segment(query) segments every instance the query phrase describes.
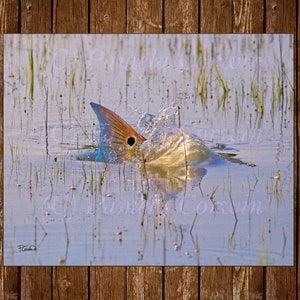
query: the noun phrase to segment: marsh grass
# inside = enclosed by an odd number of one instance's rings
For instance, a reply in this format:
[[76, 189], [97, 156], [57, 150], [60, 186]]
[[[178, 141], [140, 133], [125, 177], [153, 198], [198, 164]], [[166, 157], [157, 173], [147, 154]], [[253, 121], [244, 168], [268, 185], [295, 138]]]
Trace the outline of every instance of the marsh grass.
[[207, 102], [206, 104], [207, 98], [207, 90], [206, 73], [206, 67], [202, 67], [204, 68], [201, 68], [197, 78], [197, 87], [196, 87], [198, 95], [199, 95], [201, 103], [203, 108], [206, 108], [207, 106]]
[[197, 94], [199, 95], [201, 103], [203, 108], [207, 108], [207, 102], [206, 104], [207, 98], [207, 68], [205, 65], [205, 61], [203, 47], [201, 43], [200, 39], [198, 36], [196, 43], [196, 59], [198, 66], [199, 69], [197, 77], [197, 82], [196, 86]]
[[272, 94], [271, 105], [271, 109], [270, 113], [273, 127], [274, 129], [275, 113], [276, 111], [277, 113], [280, 106], [282, 91], [281, 81], [279, 76], [276, 76], [272, 75]]
[[[236, 212], [235, 207], [232, 196], [232, 184], [231, 177], [229, 171], [228, 172], [228, 192], [231, 205], [235, 220], [235, 227], [238, 220]], [[233, 237], [234, 233], [232, 236]]]
[[23, 153], [22, 155], [23, 150], [18, 141], [17, 140], [15, 145], [11, 139], [8, 139], [9, 147], [10, 148], [11, 162], [12, 163], [10, 171], [10, 181], [15, 171], [16, 181], [19, 182], [19, 177], [21, 170], [21, 165], [22, 159]]
[[238, 131], [238, 127], [241, 116], [242, 118], [243, 113], [245, 110], [244, 106], [245, 100], [245, 85], [244, 81], [241, 81], [240, 86], [237, 86], [235, 92], [234, 101], [234, 112], [235, 126], [235, 130]]
[[87, 164], [89, 168], [89, 175], [87, 180], [86, 183], [89, 184], [88, 188], [85, 190], [89, 192], [89, 195], [94, 196], [96, 199], [97, 195], [102, 195], [102, 190], [104, 182], [108, 181], [108, 174], [104, 165], [104, 167], [100, 165], [100, 166], [91, 162]]
[[266, 179], [265, 185], [265, 189], [266, 193], [269, 197], [269, 201], [271, 202], [275, 200], [278, 209], [283, 202], [284, 194], [284, 188], [286, 184], [287, 179], [286, 177], [281, 175], [280, 170], [277, 170], [276, 174], [271, 174], [270, 178]]
[[216, 64], [214, 67], [214, 69], [216, 76], [217, 81], [221, 87], [222, 91], [222, 93], [221, 97], [219, 97], [217, 101], [218, 101], [218, 109], [222, 108], [222, 110], [225, 110], [226, 108], [226, 100], [227, 100], [229, 95], [230, 89], [224, 78], [221, 75], [217, 66]]
[[30, 79], [30, 99], [33, 100], [34, 96], [34, 80], [35, 76], [34, 71], [34, 62], [33, 49], [31, 44], [31, 48], [29, 52], [29, 63]]
[[204, 64], [204, 53], [202, 44], [200, 40], [200, 38], [201, 37], [197, 36], [196, 47], [196, 57], [198, 62], [200, 66], [203, 66]]
[[219, 185], [218, 185], [214, 187], [209, 198], [211, 202], [213, 205], [213, 211], [216, 212], [218, 211], [218, 207], [217, 202], [215, 196], [215, 194], [219, 187]]
[[267, 266], [270, 265], [269, 252], [268, 248], [266, 245], [265, 251], [264, 253], [263, 249], [259, 249], [259, 265], [263, 266]]
[[46, 155], [49, 155], [49, 141], [48, 124], [48, 115], [49, 105], [48, 94], [48, 90], [45, 86], [45, 143]]
[[66, 176], [68, 176], [68, 174], [66, 174], [68, 171], [66, 167], [66, 158], [65, 156], [61, 156], [59, 160], [56, 156], [54, 159], [54, 164], [51, 168], [52, 172], [51, 173], [51, 179], [55, 178], [56, 185], [59, 182], [63, 181], [64, 185], [66, 181]]
[[253, 77], [250, 84], [250, 91], [252, 100], [254, 105], [256, 116], [255, 123], [258, 129], [259, 127], [260, 129], [265, 113], [265, 100], [266, 102], [265, 96], [265, 92], [261, 87], [256, 77]]
[[273, 176], [274, 182], [274, 186], [273, 184], [275, 198], [277, 206], [278, 208], [283, 199], [283, 192], [284, 180], [281, 178], [280, 171], [279, 169], [274, 177]]
[[286, 231], [284, 226], [282, 226], [283, 242], [282, 253], [282, 257], [285, 257], [285, 251], [287, 240], [287, 236]]
[[71, 73], [71, 87], [74, 88], [75, 88], [75, 83], [76, 69], [77, 66], [76, 63], [74, 67], [73, 65], [73, 71]]

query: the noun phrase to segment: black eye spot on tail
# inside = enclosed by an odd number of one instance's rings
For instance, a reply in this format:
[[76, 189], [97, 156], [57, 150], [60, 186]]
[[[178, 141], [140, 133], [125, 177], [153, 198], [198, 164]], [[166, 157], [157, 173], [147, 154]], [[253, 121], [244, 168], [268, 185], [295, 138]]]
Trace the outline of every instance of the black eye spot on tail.
[[130, 137], [127, 139], [127, 143], [129, 146], [133, 146], [135, 143], [135, 138], [134, 137]]

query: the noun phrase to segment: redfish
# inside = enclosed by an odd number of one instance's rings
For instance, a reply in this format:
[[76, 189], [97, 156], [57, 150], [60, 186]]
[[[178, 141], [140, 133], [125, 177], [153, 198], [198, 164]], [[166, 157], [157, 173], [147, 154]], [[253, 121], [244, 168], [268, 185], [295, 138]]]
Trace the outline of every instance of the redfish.
[[203, 143], [199, 138], [190, 136], [179, 130], [175, 130], [175, 132], [170, 132], [166, 131], [164, 136], [160, 136], [160, 138], [148, 140], [137, 132], [136, 130], [115, 113], [101, 105], [91, 102], [90, 104], [97, 116], [100, 126], [100, 138], [98, 150], [93, 155], [89, 155], [88, 159], [101, 162], [114, 163], [120, 163], [132, 161], [141, 161], [153, 166], [170, 167], [174, 167], [199, 164], [211, 160], [214, 155]]

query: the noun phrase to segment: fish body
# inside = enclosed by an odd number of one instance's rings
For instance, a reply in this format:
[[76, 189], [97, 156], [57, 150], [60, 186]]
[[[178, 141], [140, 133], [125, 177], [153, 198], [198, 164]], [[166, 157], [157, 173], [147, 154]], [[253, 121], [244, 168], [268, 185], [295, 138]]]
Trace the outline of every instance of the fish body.
[[147, 151], [146, 148], [147, 141], [141, 147], [146, 163], [151, 166], [156, 165], [163, 167], [170, 167], [191, 166], [210, 161], [213, 157], [213, 153], [206, 147], [200, 139], [186, 134], [184, 132], [180, 132], [169, 135], [166, 139], [157, 142], [152, 142]]
[[96, 153], [89, 156], [89, 160], [93, 160], [101, 162], [116, 163], [121, 163], [136, 160], [142, 161], [150, 166], [173, 167], [192, 165], [196, 165], [208, 161], [213, 157], [213, 153], [207, 148], [199, 138], [190, 136], [179, 130], [170, 133], [170, 132], [156, 140], [148, 140], [136, 131], [118, 115], [105, 107], [101, 105], [91, 102], [91, 106], [96, 114], [100, 125], [100, 137], [99, 146]]

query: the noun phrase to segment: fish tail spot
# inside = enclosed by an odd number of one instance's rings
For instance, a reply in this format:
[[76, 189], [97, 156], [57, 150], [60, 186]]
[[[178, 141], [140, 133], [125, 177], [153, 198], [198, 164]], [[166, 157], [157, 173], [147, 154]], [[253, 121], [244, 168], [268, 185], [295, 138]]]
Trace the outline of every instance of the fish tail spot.
[[130, 137], [127, 139], [127, 143], [129, 146], [133, 146], [135, 143], [135, 138], [134, 137]]

